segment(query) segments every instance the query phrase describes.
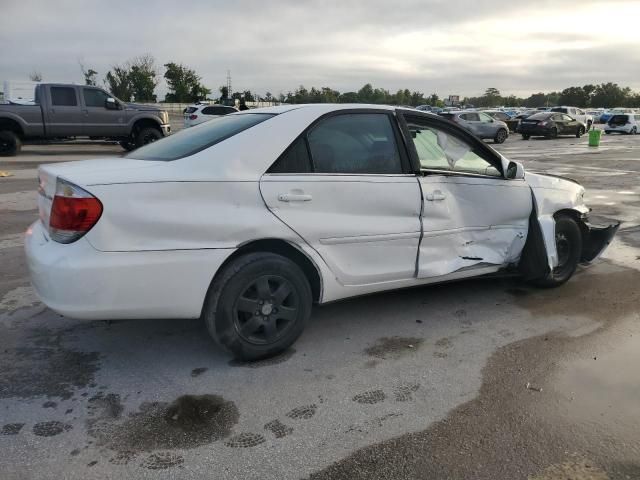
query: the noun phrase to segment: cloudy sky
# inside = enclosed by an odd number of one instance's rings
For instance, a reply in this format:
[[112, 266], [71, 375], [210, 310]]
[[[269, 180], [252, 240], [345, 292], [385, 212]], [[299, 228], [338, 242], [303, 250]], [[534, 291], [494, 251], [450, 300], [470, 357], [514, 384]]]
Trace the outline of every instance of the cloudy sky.
[[[121, 63], [134, 56], [151, 53], [159, 66], [170, 61], [186, 64], [201, 75], [206, 86], [215, 90], [226, 81], [226, 69], [231, 70], [233, 90], [249, 89], [261, 94], [293, 91], [298, 85], [329, 86], [341, 91], [358, 90], [365, 82], [394, 91], [401, 87], [446, 96], [450, 94], [479, 95], [488, 87], [496, 87], [504, 94], [526, 95], [570, 86], [611, 81], [640, 90], [639, 0], [580, 0], [575, 2], [499, 0], [186, 0], [112, 0], [108, 1], [26, 0], [0, 0], [0, 80], [26, 80], [31, 71], [41, 71], [45, 81], [82, 82], [78, 60], [98, 71], [100, 80], [112, 64]], [[161, 94], [167, 90], [162, 83], [158, 89]]]

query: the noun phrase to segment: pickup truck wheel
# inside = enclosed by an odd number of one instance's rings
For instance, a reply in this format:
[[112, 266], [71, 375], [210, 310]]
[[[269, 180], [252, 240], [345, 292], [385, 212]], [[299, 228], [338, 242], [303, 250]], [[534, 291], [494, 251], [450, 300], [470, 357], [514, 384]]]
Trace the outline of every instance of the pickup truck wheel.
[[577, 138], [581, 138], [584, 135], [585, 131], [584, 127], [580, 126], [577, 130], [576, 135]]
[[561, 216], [556, 219], [555, 232], [555, 237], [558, 260], [558, 265], [543, 278], [531, 281], [534, 285], [545, 288], [551, 288], [559, 286], [563, 284], [571, 278], [575, 271], [580, 260], [582, 249], [582, 234], [578, 225], [575, 220], [567, 216]]
[[302, 270], [293, 262], [281, 255], [266, 253], [250, 253], [231, 262], [213, 281], [204, 304], [203, 315], [208, 331], [215, 341], [239, 360], [250, 361], [272, 356], [285, 350], [299, 337], [309, 320], [312, 306], [312, 292], [308, 281]]
[[15, 156], [19, 153], [21, 149], [22, 143], [20, 139], [13, 131], [8, 130], [0, 131], [0, 156]]
[[589, 131], [591, 130], [593, 122], [592, 121], [588, 121], [587, 124], [587, 126], [586, 130]]
[[135, 149], [136, 147], [136, 145], [130, 141], [120, 141], [119, 144], [123, 149], [127, 151], [131, 151]]
[[162, 138], [162, 133], [157, 128], [150, 127], [144, 128], [139, 131], [135, 138], [135, 145], [137, 149], [142, 146], [156, 141]]
[[500, 144], [504, 143], [508, 136], [508, 132], [504, 129], [500, 129], [496, 134], [496, 135], [494, 139], [494, 143], [499, 144]]

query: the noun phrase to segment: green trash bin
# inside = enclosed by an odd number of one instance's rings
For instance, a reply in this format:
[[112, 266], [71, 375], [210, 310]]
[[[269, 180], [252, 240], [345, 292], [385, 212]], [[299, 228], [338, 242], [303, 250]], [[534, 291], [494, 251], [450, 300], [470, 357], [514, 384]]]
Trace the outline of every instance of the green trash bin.
[[589, 133], [589, 137], [588, 142], [589, 146], [597, 147], [599, 146], [602, 133], [602, 131], [594, 128], [595, 129], [590, 130]]

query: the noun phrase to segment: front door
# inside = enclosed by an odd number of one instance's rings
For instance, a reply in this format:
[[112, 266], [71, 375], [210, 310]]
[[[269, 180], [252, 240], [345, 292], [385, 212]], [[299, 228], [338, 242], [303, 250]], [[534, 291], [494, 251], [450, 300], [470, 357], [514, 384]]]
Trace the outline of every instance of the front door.
[[420, 243], [418, 265], [418, 278], [443, 276], [466, 269], [492, 267], [496, 269], [517, 261], [525, 242], [528, 230], [528, 222], [532, 207], [531, 190], [524, 180], [508, 180], [503, 177], [500, 159], [480, 142], [475, 141], [457, 130], [421, 117], [406, 115], [406, 121], [420, 165], [422, 175], [420, 179], [424, 202], [423, 213], [423, 237]]
[[262, 178], [260, 188], [268, 208], [319, 253], [342, 285], [361, 285], [414, 278], [420, 231], [421, 196], [416, 174], [411, 173], [406, 153], [399, 148], [399, 133], [394, 115], [386, 111], [378, 113], [352, 111], [331, 115], [321, 120], [293, 143]]
[[106, 99], [112, 97], [102, 89], [91, 87], [82, 87], [82, 92], [84, 123], [84, 131], [85, 135], [98, 137], [111, 136], [126, 136], [128, 131], [125, 110], [121, 105], [117, 110], [106, 109]]
[[47, 137], [57, 137], [80, 136], [83, 134], [83, 116], [79, 100], [77, 94], [77, 88], [72, 86], [50, 86], [48, 91], [49, 95], [49, 103], [46, 110], [47, 124]]

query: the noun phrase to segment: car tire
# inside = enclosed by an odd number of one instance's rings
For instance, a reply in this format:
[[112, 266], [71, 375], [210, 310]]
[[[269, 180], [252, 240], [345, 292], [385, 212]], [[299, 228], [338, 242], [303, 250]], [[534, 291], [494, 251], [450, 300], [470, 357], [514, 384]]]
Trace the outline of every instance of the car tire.
[[605, 130], [605, 134], [609, 135], [610, 133], [611, 135], [611, 131]]
[[631, 135], [636, 135], [637, 133], [637, 127], [634, 126], [629, 133]]
[[552, 288], [560, 286], [569, 280], [574, 274], [581, 257], [582, 251], [582, 234], [579, 226], [573, 218], [566, 216], [561, 216], [556, 219], [555, 232], [556, 244], [558, 259], [558, 265], [544, 277], [531, 281], [534, 285], [544, 288]]
[[135, 143], [136, 149], [150, 143], [154, 142], [162, 138], [162, 133], [159, 129], [152, 127], [148, 127], [140, 130], [135, 138]]
[[134, 143], [130, 141], [120, 141], [119, 144], [123, 149], [127, 151], [131, 151], [135, 150], [136, 146], [135, 143]]
[[522, 134], [522, 140], [528, 140], [530, 139], [530, 135], [528, 134]]
[[508, 136], [508, 134], [507, 130], [503, 129], [499, 129], [494, 139], [494, 143], [499, 144], [501, 144], [505, 142]]
[[592, 121], [588, 121], [587, 124], [586, 130], [589, 131], [591, 130], [593, 123]]
[[576, 136], [577, 138], [581, 138], [584, 134], [585, 132], [585, 128], [581, 126], [580, 126], [577, 131]]
[[549, 136], [548, 138], [554, 139], [558, 138], [558, 130], [555, 126], [551, 131]]
[[253, 361], [272, 356], [284, 351], [296, 341], [304, 329], [310, 317], [313, 298], [309, 282], [300, 267], [286, 257], [270, 253], [250, 253], [234, 260], [216, 276], [209, 289], [203, 310], [203, 315], [208, 331], [214, 340], [237, 359], [244, 361]]
[[22, 147], [22, 143], [18, 135], [12, 131], [8, 130], [0, 131], [0, 156], [5, 157], [18, 155]]

